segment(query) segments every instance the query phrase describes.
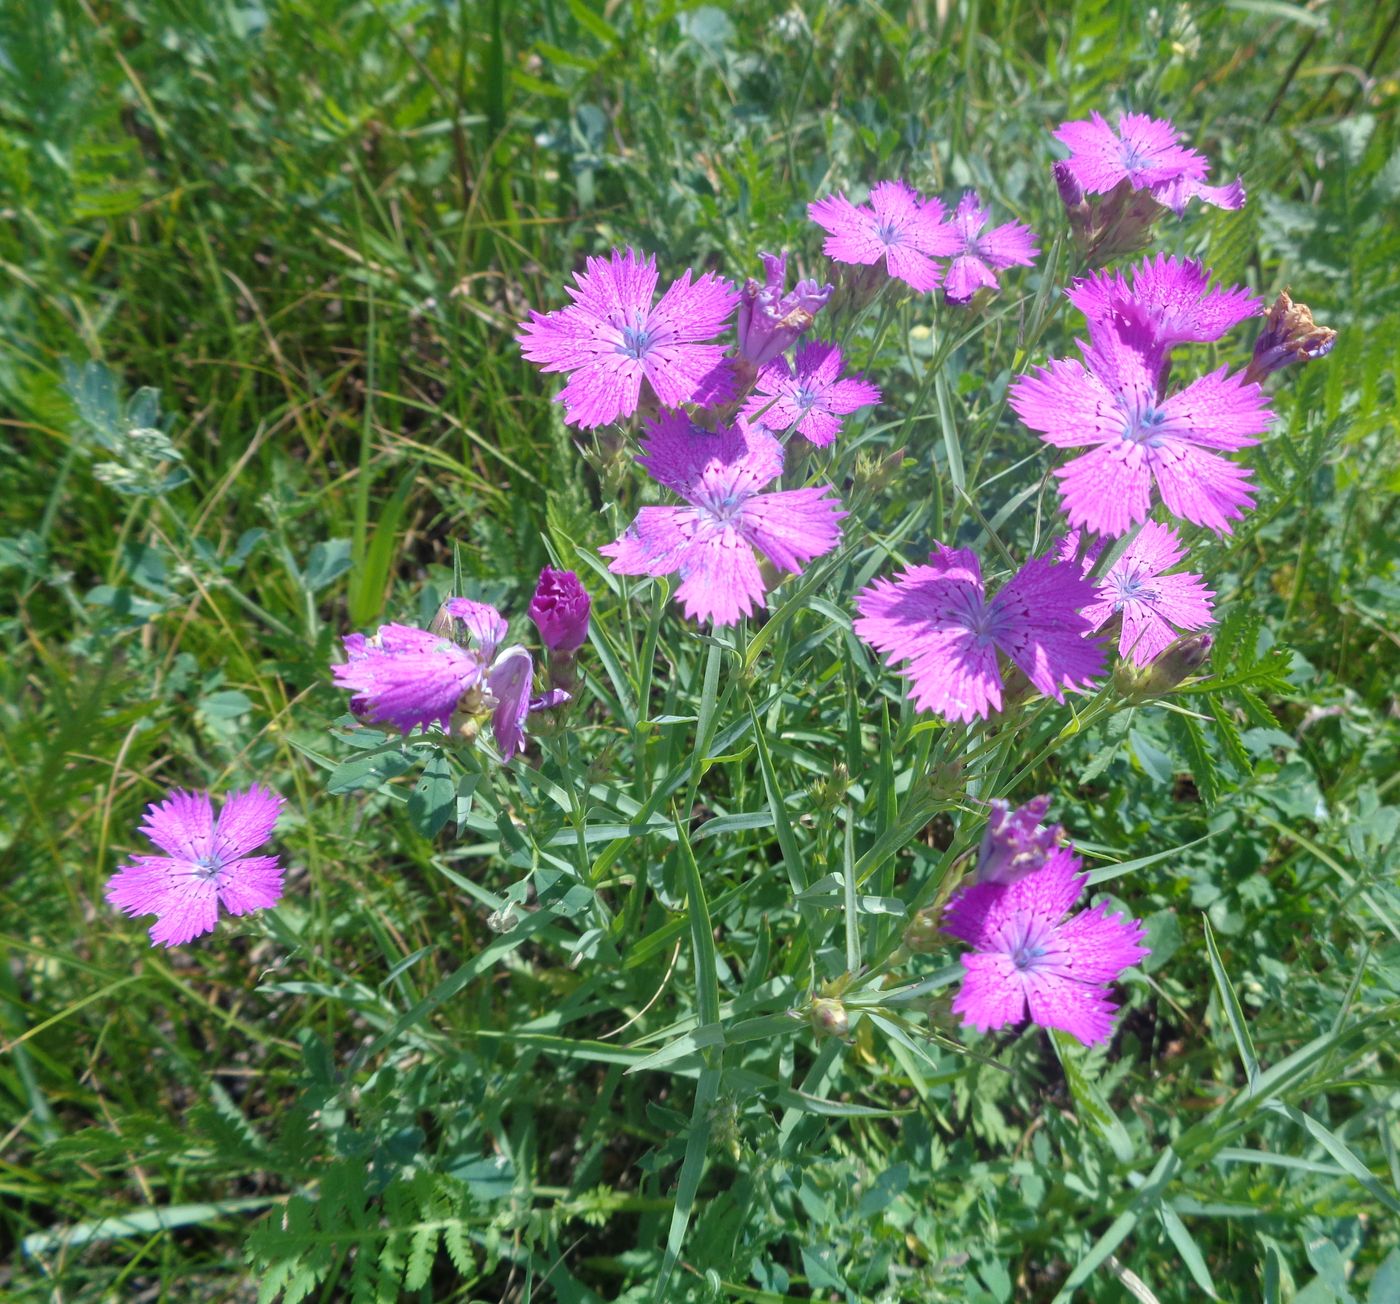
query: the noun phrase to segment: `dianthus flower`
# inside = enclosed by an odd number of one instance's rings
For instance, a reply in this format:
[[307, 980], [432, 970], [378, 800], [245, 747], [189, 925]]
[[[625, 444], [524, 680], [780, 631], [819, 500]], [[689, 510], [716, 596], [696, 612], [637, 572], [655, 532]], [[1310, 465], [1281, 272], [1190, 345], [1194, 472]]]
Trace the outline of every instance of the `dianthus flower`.
[[811, 326], [816, 315], [827, 303], [834, 291], [831, 283], [820, 287], [815, 279], [799, 280], [791, 292], [784, 293], [787, 256], [764, 253], [759, 255], [766, 273], [763, 285], [753, 278], [747, 280], [741, 292], [736, 327], [739, 356], [754, 368], [760, 367], [781, 355]]
[[1204, 184], [1211, 165], [1203, 155], [1178, 143], [1177, 131], [1171, 121], [1128, 112], [1120, 115], [1117, 131], [1096, 111], [1088, 119], [1065, 122], [1052, 134], [1072, 151], [1064, 167], [1086, 193], [1106, 195], [1126, 180], [1134, 190], [1147, 190], [1155, 201], [1180, 215], [1191, 197], [1221, 208], [1238, 209], [1246, 202], [1241, 180], [1219, 187]]
[[1141, 667], [1154, 660], [1183, 631], [1198, 630], [1211, 622], [1213, 591], [1206, 588], [1200, 575], [1188, 573], [1169, 575], [1163, 573], [1186, 557], [1186, 549], [1175, 531], [1154, 521], [1147, 521], [1120, 557], [1110, 567], [1098, 584], [1098, 599], [1084, 607], [1082, 613], [1097, 631], [1117, 615], [1123, 617], [1118, 651]]
[[503, 616], [491, 605], [457, 597], [445, 603], [431, 631], [397, 624], [382, 626], [370, 637], [354, 633], [343, 638], [347, 661], [330, 666], [337, 685], [352, 692], [351, 712], [371, 722], [386, 724], [405, 733], [437, 723], [446, 730], [458, 710], [469, 716], [490, 711], [496, 743], [507, 762], [523, 747], [524, 723], [530, 711], [545, 709], [567, 699], [567, 694], [549, 693], [532, 700], [533, 662], [528, 651], [519, 645], [498, 649], [508, 630]]
[[1003, 681], [996, 654], [1003, 651], [1041, 693], [1063, 702], [1063, 689], [1087, 686], [1104, 669], [1105, 655], [1099, 641], [1085, 638], [1091, 628], [1078, 609], [1094, 598], [1094, 587], [1071, 566], [1059, 566], [1042, 557], [1028, 562], [987, 601], [978, 560], [972, 552], [938, 546], [926, 565], [911, 567], [892, 579], [881, 578], [855, 596], [859, 618], [853, 623], [856, 634], [886, 656], [886, 664], [908, 663], [899, 672], [912, 683], [911, 699], [916, 709], [934, 711], [954, 720], [969, 721], [1001, 709]]
[[1153, 340], [1162, 347], [1190, 341], [1208, 342], [1217, 340], [1241, 322], [1262, 312], [1262, 302], [1243, 287], [1209, 286], [1211, 272], [1198, 261], [1159, 254], [1132, 267], [1130, 280], [1123, 272], [1101, 271], [1077, 281], [1065, 292], [1071, 303], [1088, 319], [1091, 330], [1114, 315], [1136, 316], [1151, 329]]
[[1167, 507], [1174, 515], [1224, 534], [1252, 503], [1251, 472], [1219, 454], [1255, 444], [1273, 420], [1261, 388], [1223, 367], [1164, 399], [1157, 394], [1166, 356], [1151, 327], [1117, 313], [1098, 325], [1089, 344], [1079, 343], [1085, 360], [1052, 359], [1048, 367], [1016, 379], [1009, 402], [1022, 420], [1046, 442], [1060, 448], [1094, 448], [1055, 471], [1070, 523], [1117, 537], [1148, 516], [1154, 480]]
[[1107, 985], [1150, 953], [1142, 943], [1142, 922], [1108, 914], [1104, 904], [1065, 918], [1086, 883], [1078, 858], [1066, 846], [1054, 850], [1039, 869], [1011, 883], [983, 882], [958, 890], [946, 908], [944, 929], [974, 948], [961, 957], [966, 976], [951, 1006], [965, 1024], [983, 1032], [1019, 1022], [1027, 1015], [1038, 1026], [1063, 1030], [1089, 1046], [1108, 1039], [1117, 1007], [1110, 999]]
[[1015, 222], [1007, 223], [982, 233], [988, 219], [975, 190], [965, 193], [954, 211], [952, 226], [957, 242], [944, 283], [945, 298], [952, 304], [966, 304], [981, 287], [997, 290], [1000, 285], [994, 272], [1014, 265], [1031, 266], [1038, 252], [1035, 235], [1029, 227]]
[[740, 417], [714, 434], [696, 428], [684, 414], [671, 411], [648, 424], [640, 463], [658, 482], [684, 498], [686, 506], [644, 506], [621, 537], [598, 551], [611, 559], [610, 568], [616, 574], [662, 576], [678, 572], [682, 581], [675, 593], [687, 616], [722, 625], [734, 624], [763, 598], [765, 589], [754, 548], [780, 568], [800, 575], [806, 563], [834, 548], [840, 537], [838, 521], [846, 515], [829, 486], [759, 492], [783, 472], [783, 448], [771, 434]]
[[1335, 345], [1337, 334], [1335, 330], [1317, 325], [1307, 304], [1294, 302], [1284, 289], [1269, 308], [1264, 326], [1255, 343], [1252, 360], [1246, 372], [1246, 380], [1260, 381], [1268, 375], [1289, 365], [1306, 363], [1326, 356]]
[[543, 644], [552, 654], [568, 656], [577, 651], [587, 639], [590, 621], [591, 599], [576, 573], [545, 567], [541, 573], [527, 613], [539, 632]]
[[607, 424], [636, 411], [644, 378], [662, 404], [671, 408], [692, 400], [712, 404], [732, 397], [731, 366], [723, 360], [724, 346], [705, 343], [724, 329], [740, 295], [727, 280], [707, 272], [692, 284], [689, 268], [653, 305], [658, 276], [654, 255], [641, 260], [631, 248], [612, 251], [608, 259], [589, 257], [584, 274], [576, 274], [577, 288], [565, 287], [575, 303], [545, 315], [534, 311], [517, 336], [524, 356], [547, 372], [569, 372], [572, 376], [556, 399], [565, 405], [565, 421], [587, 428]]
[[214, 930], [220, 906], [232, 916], [274, 906], [283, 895], [282, 869], [278, 855], [250, 855], [270, 839], [284, 799], [274, 791], [255, 783], [249, 790], [230, 792], [215, 820], [209, 793], [173, 790], [166, 800], [148, 805], [141, 830], [165, 855], [135, 855], [106, 882], [105, 900], [128, 915], [156, 914], [157, 922], [148, 930], [153, 945], [176, 946]]
[[944, 210], [938, 199], [924, 200], [918, 192], [901, 181], [882, 181], [871, 187], [869, 205], [854, 205], [840, 192], [809, 204], [808, 217], [829, 233], [822, 250], [835, 261], [857, 265], [873, 265], [883, 259], [888, 273], [924, 293], [938, 286], [943, 271], [932, 257], [951, 255], [958, 247], [957, 237], [952, 228], [942, 222]]
[[880, 402], [880, 390], [860, 375], [841, 377], [842, 355], [836, 343], [815, 340], [797, 349], [794, 369], [783, 356], [776, 358], [759, 372], [754, 393], [743, 410], [747, 418], [776, 432], [794, 429], [812, 443], [823, 447], [833, 442], [841, 428], [842, 418], [862, 406]]
[[1060, 824], [1044, 824], [1050, 803], [1049, 795], [1039, 795], [1014, 810], [1006, 800], [992, 799], [989, 803], [990, 811], [971, 882], [1010, 884], [1037, 870], [1062, 843], [1064, 831]]

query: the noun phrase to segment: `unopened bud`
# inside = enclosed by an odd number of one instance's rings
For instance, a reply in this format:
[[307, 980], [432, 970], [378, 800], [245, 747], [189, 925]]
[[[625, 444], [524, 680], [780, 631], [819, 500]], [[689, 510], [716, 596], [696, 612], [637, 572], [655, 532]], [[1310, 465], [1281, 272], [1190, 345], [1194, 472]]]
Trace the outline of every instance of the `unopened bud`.
[[810, 1018], [813, 1029], [819, 1034], [844, 1038], [849, 1033], [849, 1018], [843, 1004], [837, 1000], [821, 997], [813, 999], [810, 1010]]
[[1264, 327], [1256, 341], [1252, 360], [1245, 374], [1245, 381], [1258, 382], [1274, 372], [1294, 364], [1302, 364], [1326, 356], [1334, 346], [1337, 336], [1336, 331], [1316, 324], [1308, 305], [1293, 302], [1286, 290], [1281, 292], [1267, 314]]
[[1136, 692], [1137, 696], [1155, 696], [1168, 692], [1201, 667], [1207, 661], [1214, 639], [1209, 633], [1195, 633], [1180, 638], [1163, 650], [1149, 665], [1139, 679]]
[[820, 809], [830, 811], [840, 805], [845, 798], [849, 784], [849, 771], [845, 763], [836, 763], [830, 778], [816, 780], [809, 789], [815, 805]]
[[926, 780], [931, 795], [938, 801], [949, 801], [961, 795], [965, 788], [963, 764], [959, 757], [933, 765], [929, 771]]
[[924, 909], [917, 912], [903, 933], [903, 944], [909, 951], [919, 954], [930, 954], [946, 949], [949, 944], [949, 936], [941, 929], [938, 909]]
[[853, 488], [857, 495], [867, 493], [874, 495], [889, 487], [901, 472], [905, 458], [905, 449], [901, 448], [879, 456], [864, 449], [858, 452], [853, 472]]

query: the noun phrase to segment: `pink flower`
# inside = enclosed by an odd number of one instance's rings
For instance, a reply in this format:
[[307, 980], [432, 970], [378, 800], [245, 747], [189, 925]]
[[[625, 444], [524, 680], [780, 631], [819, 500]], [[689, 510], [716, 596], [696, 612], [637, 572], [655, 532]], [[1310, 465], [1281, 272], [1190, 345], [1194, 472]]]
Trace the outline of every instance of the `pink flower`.
[[1065, 919], [1086, 883], [1079, 860], [1067, 846], [1054, 850], [1042, 867], [1010, 884], [987, 882], [960, 889], [947, 905], [943, 927], [952, 935], [971, 944], [973, 950], [961, 957], [966, 977], [951, 1006], [967, 1025], [984, 1032], [1021, 1021], [1027, 1014], [1038, 1026], [1063, 1030], [1089, 1046], [1109, 1038], [1115, 1006], [1106, 987], [1150, 952], [1141, 942], [1144, 932], [1141, 922], [1108, 912], [1103, 904]]
[[1141, 667], [1154, 660], [1181, 632], [1199, 629], [1211, 622], [1213, 592], [1205, 587], [1199, 574], [1162, 574], [1183, 559], [1187, 552], [1175, 530], [1149, 520], [1098, 584], [1098, 600], [1084, 607], [1082, 613], [1098, 630], [1119, 612], [1123, 619], [1118, 651]]
[[787, 254], [774, 255], [763, 253], [759, 255], [765, 270], [765, 283], [761, 286], [753, 277], [747, 280], [741, 293], [736, 330], [739, 355], [753, 367], [760, 367], [782, 354], [811, 326], [816, 314], [824, 307], [834, 291], [833, 285], [818, 286], [814, 279], [799, 280], [791, 293], [784, 294]]
[[1154, 258], [1145, 258], [1131, 269], [1131, 280], [1122, 272], [1100, 271], [1077, 281], [1065, 292], [1069, 299], [1088, 319], [1091, 331], [1116, 313], [1136, 317], [1149, 327], [1157, 345], [1168, 346], [1189, 341], [1206, 342], [1218, 340], [1242, 321], [1262, 312], [1262, 301], [1242, 287], [1209, 286], [1211, 272], [1199, 262], [1159, 254]]
[[640, 464], [659, 482], [685, 499], [686, 506], [644, 506], [620, 539], [598, 550], [611, 559], [610, 568], [616, 574], [662, 576], [678, 572], [682, 582], [675, 592], [687, 616], [722, 625], [734, 624], [764, 598], [764, 586], [754, 548], [781, 569], [800, 574], [808, 561], [833, 549], [839, 540], [838, 521], [845, 516], [829, 485], [765, 493], [761, 489], [782, 474], [783, 450], [775, 437], [741, 418], [714, 434], [696, 428], [683, 413], [670, 412], [649, 423]]
[[357, 633], [342, 638], [347, 661], [330, 666], [336, 685], [353, 693], [349, 708], [354, 714], [372, 722], [386, 724], [405, 733], [436, 722], [446, 729], [463, 696], [483, 683], [486, 663], [480, 655], [456, 644], [450, 638], [415, 627], [392, 623], [380, 627], [371, 638]]
[[635, 412], [644, 378], [663, 405], [673, 407], [690, 401], [719, 402], [732, 396], [731, 370], [722, 345], [702, 343], [723, 331], [740, 296], [727, 280], [707, 272], [692, 284], [689, 268], [653, 305], [658, 276], [654, 256], [641, 259], [631, 250], [613, 250], [609, 259], [588, 257], [584, 274], [576, 275], [577, 289], [566, 287], [575, 303], [545, 315], [534, 311], [517, 336], [526, 359], [540, 364], [543, 371], [573, 373], [557, 399], [565, 405], [566, 421], [587, 428], [606, 424]]
[[822, 250], [837, 262], [869, 266], [884, 260], [888, 275], [902, 280], [920, 292], [932, 291], [940, 282], [941, 269], [931, 256], [947, 256], [957, 250], [957, 236], [942, 222], [943, 207], [937, 199], [924, 200], [918, 192], [901, 181], [881, 181], [871, 188], [869, 205], [855, 206], [840, 192], [809, 204], [808, 213], [811, 219], [829, 233]]
[[990, 812], [972, 878], [973, 883], [1013, 883], [1040, 868], [1062, 843], [1065, 832], [1060, 824], [1044, 824], [1050, 805], [1049, 795], [1039, 795], [1014, 810], [1006, 800], [993, 799], [989, 802]]
[[1035, 234], [1026, 226], [1011, 221], [982, 234], [988, 219], [976, 192], [969, 189], [963, 196], [955, 210], [952, 223], [958, 244], [944, 282], [945, 298], [951, 304], [966, 304], [981, 287], [997, 290], [999, 285], [994, 269], [1002, 270], [1013, 265], [1031, 266], [1038, 251]]
[[538, 629], [542, 642], [552, 654], [570, 655], [579, 649], [588, 637], [591, 608], [591, 599], [575, 572], [555, 570], [546, 566], [540, 573], [538, 584], [527, 612]]
[[911, 699], [918, 710], [932, 710], [954, 720], [969, 721], [1001, 709], [1003, 681], [996, 654], [1004, 652], [1040, 692], [1062, 702], [1064, 688], [1084, 687], [1105, 668], [1105, 654], [1099, 641], [1084, 638], [1091, 628], [1078, 609], [1094, 598], [1094, 587], [1072, 567], [1058, 566], [1043, 558], [1030, 560], [988, 602], [977, 558], [972, 552], [937, 546], [927, 565], [911, 567], [893, 579], [880, 578], [857, 595], [855, 633], [886, 657], [886, 664], [908, 663], [900, 672], [913, 684]]
[[1239, 209], [1245, 202], [1244, 188], [1239, 179], [1221, 188], [1204, 184], [1210, 164], [1202, 154], [1178, 144], [1177, 130], [1169, 120], [1128, 113], [1121, 114], [1116, 132], [1097, 111], [1089, 119], [1065, 122], [1052, 134], [1072, 151], [1064, 167], [1086, 193], [1107, 194], [1126, 179], [1134, 190], [1148, 190], [1157, 202], [1181, 214], [1190, 198], [1196, 197], [1219, 208]]
[[165, 855], [135, 855], [108, 880], [104, 897], [112, 905], [130, 916], [156, 914], [157, 922], [149, 928], [152, 945], [176, 946], [214, 930], [220, 906], [232, 916], [274, 906], [283, 895], [282, 869], [278, 855], [250, 855], [271, 837], [284, 799], [271, 789], [255, 784], [247, 790], [229, 793], [216, 821], [208, 792], [172, 791], [164, 801], [148, 805], [141, 830]]
[[862, 406], [880, 402], [880, 390], [859, 375], [841, 378], [842, 355], [835, 343], [813, 341], [797, 349], [795, 371], [785, 358], [777, 357], [759, 372], [754, 394], [745, 405], [744, 415], [773, 431], [795, 430], [815, 445], [824, 446], [832, 443], [841, 429], [841, 418]]
[[1164, 399], [1157, 392], [1166, 357], [1151, 327], [1118, 314], [1097, 325], [1090, 344], [1079, 343], [1085, 360], [1058, 359], [1013, 383], [1009, 402], [1020, 418], [1046, 442], [1060, 448], [1093, 448], [1056, 471], [1069, 521], [1115, 537], [1148, 517], [1154, 481], [1172, 514], [1224, 534], [1252, 503], [1249, 470], [1219, 455], [1254, 444], [1273, 419], [1260, 387], [1223, 367]]

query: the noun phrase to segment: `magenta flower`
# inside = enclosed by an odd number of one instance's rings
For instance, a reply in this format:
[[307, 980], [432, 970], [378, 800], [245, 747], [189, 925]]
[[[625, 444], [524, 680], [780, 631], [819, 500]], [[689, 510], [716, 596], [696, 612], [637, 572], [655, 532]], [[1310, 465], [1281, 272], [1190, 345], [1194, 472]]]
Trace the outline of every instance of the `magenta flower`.
[[823, 341], [813, 341], [797, 349], [795, 370], [783, 357], [774, 358], [757, 376], [754, 395], [746, 403], [743, 415], [775, 432], [794, 429], [815, 445], [824, 446], [832, 443], [841, 429], [842, 417], [865, 405], [878, 403], [882, 397], [879, 389], [859, 375], [841, 378], [842, 355], [836, 344]]
[[540, 573], [537, 587], [528, 608], [528, 614], [538, 630], [543, 644], [552, 654], [571, 655], [587, 640], [591, 613], [591, 599], [575, 572], [556, 570], [546, 566]]
[[1039, 795], [1014, 810], [1006, 800], [994, 799], [989, 802], [990, 812], [972, 878], [972, 883], [997, 883], [1005, 885], [1018, 881], [1041, 867], [1064, 841], [1064, 830], [1060, 824], [1044, 824], [1050, 803], [1049, 795]]
[[1141, 941], [1145, 931], [1140, 921], [1109, 913], [1104, 903], [1065, 919], [1086, 883], [1078, 858], [1066, 847], [1056, 849], [1039, 869], [1011, 884], [986, 882], [959, 889], [946, 908], [944, 928], [974, 948], [961, 957], [966, 976], [951, 1006], [967, 1025], [984, 1032], [1019, 1022], [1027, 1015], [1040, 1027], [1064, 1030], [1088, 1046], [1107, 1040], [1117, 1006], [1110, 1000], [1107, 985], [1150, 953]]
[[739, 417], [733, 426], [722, 426], [715, 435], [696, 428], [683, 413], [670, 412], [647, 424], [642, 465], [657, 481], [684, 498], [686, 506], [645, 506], [620, 538], [599, 550], [616, 574], [662, 576], [678, 572], [682, 582], [675, 592], [687, 616], [726, 626], [751, 613], [766, 591], [754, 549], [779, 568], [800, 574], [806, 563], [836, 547], [840, 534], [837, 522], [846, 515], [829, 486], [759, 492], [783, 472], [783, 448], [772, 435]]
[[880, 578], [857, 595], [855, 633], [886, 657], [886, 664], [908, 663], [899, 673], [911, 681], [914, 707], [965, 722], [1001, 709], [1003, 681], [996, 654], [1003, 651], [1040, 692], [1062, 702], [1064, 688], [1086, 687], [1105, 667], [1105, 655], [1099, 640], [1085, 639], [1091, 628], [1078, 609], [1094, 599], [1094, 587], [1071, 567], [1058, 566], [1043, 558], [1030, 560], [988, 602], [977, 558], [971, 551], [950, 549], [939, 544], [927, 565], [911, 567], [893, 579]]
[[229, 915], [241, 915], [275, 905], [283, 894], [282, 869], [278, 855], [250, 855], [270, 839], [284, 799], [271, 789], [255, 784], [249, 789], [228, 794], [216, 821], [208, 792], [171, 791], [166, 800], [148, 805], [141, 830], [165, 855], [135, 855], [106, 882], [105, 900], [129, 916], [155, 914], [158, 920], [149, 930], [152, 945], [179, 946], [215, 929], [220, 905]]
[[1159, 254], [1154, 258], [1145, 258], [1131, 269], [1131, 280], [1122, 272], [1100, 271], [1076, 281], [1065, 293], [1071, 302], [1089, 321], [1091, 330], [1115, 313], [1138, 317], [1150, 327], [1156, 344], [1166, 346], [1190, 341], [1207, 342], [1216, 340], [1247, 318], [1261, 314], [1262, 302], [1243, 287], [1209, 286], [1211, 272], [1199, 262]]
[[1057, 359], [1014, 382], [1009, 402], [1020, 418], [1046, 442], [1060, 448], [1093, 448], [1055, 471], [1069, 521], [1115, 537], [1148, 517], [1154, 481], [1168, 510], [1180, 517], [1224, 534], [1252, 503], [1251, 472], [1219, 454], [1256, 444], [1273, 419], [1260, 387], [1222, 368], [1164, 399], [1156, 393], [1165, 358], [1151, 327], [1116, 314], [1098, 325], [1090, 344], [1079, 343], [1085, 360]]
[[1244, 187], [1239, 179], [1221, 188], [1204, 184], [1210, 168], [1206, 157], [1178, 143], [1176, 127], [1168, 120], [1128, 113], [1121, 114], [1116, 132], [1097, 111], [1087, 120], [1065, 122], [1052, 134], [1072, 151], [1064, 167], [1087, 194], [1106, 194], [1126, 180], [1134, 190], [1148, 190], [1155, 201], [1180, 214], [1193, 196], [1221, 208], [1238, 209], [1245, 203]]
[[813, 279], [799, 280], [791, 293], [784, 293], [787, 255], [762, 253], [760, 257], [765, 270], [765, 283], [761, 286], [753, 277], [747, 280], [741, 293], [736, 326], [739, 355], [752, 367], [760, 367], [782, 354], [810, 327], [817, 313], [823, 308], [834, 292], [832, 284], [821, 286]]
[[363, 719], [388, 725], [407, 734], [417, 727], [426, 728], [435, 721], [446, 729], [463, 696], [483, 683], [485, 663], [480, 656], [443, 636], [411, 626], [393, 623], [382, 626], [369, 638], [355, 632], [342, 638], [347, 661], [330, 666], [336, 685], [352, 692], [350, 711]]
[[637, 408], [644, 379], [664, 406], [673, 407], [691, 401], [720, 402], [732, 396], [731, 370], [722, 345], [703, 343], [723, 331], [740, 295], [727, 280], [707, 272], [692, 284], [689, 269], [653, 304], [658, 275], [654, 256], [641, 259], [631, 250], [613, 250], [609, 259], [588, 257], [584, 274], [576, 274], [577, 289], [566, 287], [575, 303], [545, 315], [534, 311], [517, 336], [526, 359], [540, 364], [543, 371], [573, 373], [557, 399], [565, 405], [566, 422], [592, 428], [630, 415]]
[[958, 247], [956, 234], [942, 222], [943, 206], [937, 199], [924, 200], [918, 192], [901, 181], [881, 181], [871, 188], [869, 205], [855, 206], [840, 192], [809, 204], [808, 217], [829, 233], [822, 250], [836, 262], [871, 266], [883, 259], [889, 276], [902, 280], [921, 293], [937, 287], [942, 273], [932, 257], [952, 255]]
[[1141, 667], [1155, 659], [1182, 631], [1198, 630], [1211, 622], [1213, 592], [1205, 587], [1199, 574], [1163, 574], [1183, 559], [1187, 551], [1174, 529], [1148, 520], [1126, 549], [1098, 583], [1098, 600], [1084, 607], [1082, 614], [1099, 630], [1117, 613], [1122, 615], [1119, 651]]
[[954, 212], [952, 224], [958, 244], [943, 284], [947, 302], [960, 305], [970, 301], [979, 288], [998, 289], [999, 285], [995, 272], [1014, 265], [1031, 266], [1038, 252], [1035, 235], [1029, 227], [1012, 221], [982, 233], [988, 219], [976, 191], [966, 191]]

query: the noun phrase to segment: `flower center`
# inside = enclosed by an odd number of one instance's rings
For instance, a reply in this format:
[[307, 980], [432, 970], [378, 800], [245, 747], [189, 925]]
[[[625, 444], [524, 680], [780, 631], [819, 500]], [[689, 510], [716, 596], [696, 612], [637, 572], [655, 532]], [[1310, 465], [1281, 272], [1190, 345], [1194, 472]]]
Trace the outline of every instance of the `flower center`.
[[818, 402], [819, 394], [804, 385], [799, 388], [794, 396], [796, 404], [805, 412], [809, 410]]
[[711, 509], [717, 519], [727, 524], [731, 522], [740, 515], [748, 494], [737, 489], [730, 489], [723, 497], [713, 500]]
[[1166, 413], [1150, 407], [1141, 412], [1129, 415], [1121, 437], [1128, 442], [1154, 448], [1158, 447], [1161, 441], [1159, 430], [1167, 421]]
[[1035, 967], [1035, 962], [1046, 954], [1045, 948], [1035, 944], [1028, 939], [1015, 947], [1011, 954], [1012, 963], [1017, 970], [1023, 972]]
[[195, 876], [202, 880], [208, 880], [216, 878], [223, 868], [221, 861], [216, 855], [208, 854], [194, 859], [193, 863], [196, 868]]
[[878, 225], [876, 235], [887, 246], [899, 245], [902, 241], [901, 232], [895, 223], [888, 221]]
[[1120, 612], [1128, 602], [1139, 601], [1150, 603], [1156, 602], [1159, 596], [1156, 590], [1147, 587], [1147, 576], [1139, 574], [1118, 576], [1116, 583], [1115, 610]]
[[641, 325], [624, 326], [621, 331], [621, 345], [617, 351], [624, 356], [638, 361], [646, 354], [652, 342], [650, 333]]

